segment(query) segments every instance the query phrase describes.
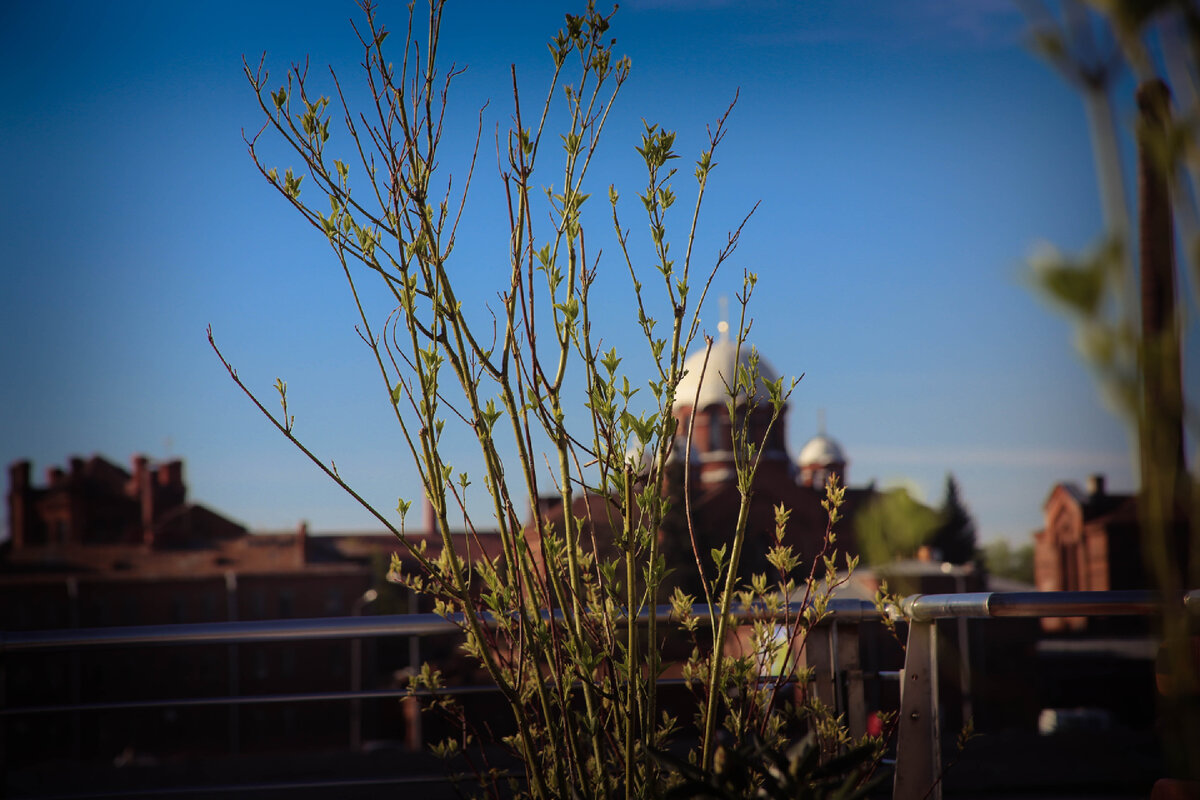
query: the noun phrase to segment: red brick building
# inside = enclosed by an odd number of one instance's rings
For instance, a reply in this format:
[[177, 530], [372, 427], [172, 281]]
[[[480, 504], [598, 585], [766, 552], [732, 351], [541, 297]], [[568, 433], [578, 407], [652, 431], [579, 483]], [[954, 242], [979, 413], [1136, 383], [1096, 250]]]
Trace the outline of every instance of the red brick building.
[[182, 462], [178, 459], [153, 466], [145, 456], [134, 457], [132, 474], [96, 455], [87, 461], [72, 457], [68, 471], [56, 467], [49, 470], [45, 487], [37, 488], [31, 482], [31, 463], [22, 460], [9, 466], [8, 520], [13, 552], [58, 551], [72, 546], [106, 544], [125, 545], [137, 543], [150, 548], [177, 547], [191, 543], [232, 539], [246, 534], [244, 528], [199, 505], [186, 502]]
[[[1034, 570], [1037, 589], [1044, 591], [1102, 591], [1146, 588], [1146, 580], [1140, 546], [1137, 497], [1133, 495], [1107, 492], [1103, 475], [1093, 475], [1085, 490], [1072, 483], [1060, 483], [1053, 488], [1044, 505], [1045, 527], [1034, 534]], [[1088, 625], [1085, 618], [1047, 618], [1042, 625], [1047, 631], [1082, 630]]]
[[[187, 499], [181, 460], [155, 464], [139, 455], [129, 472], [95, 455], [48, 471], [44, 485], [33, 484], [29, 461], [12, 464], [7, 498], [10, 539], [0, 545], [0, 631], [321, 617], [407, 611], [407, 597], [384, 582], [390, 555], [400, 547], [391, 535], [309, 536], [304, 524], [291, 533], [249, 534], [244, 526]], [[407, 642], [367, 642], [355, 657], [351, 641], [135, 648], [66, 653], [8, 654], [1, 705], [29, 707], [60, 704], [349, 691], [353, 663], [360, 664], [363, 688], [389, 687], [395, 671], [407, 667]], [[351, 724], [345, 701], [192, 708], [167, 706], [100, 714], [42, 713], [7, 717], [6, 757], [14, 764], [56, 756], [112, 758], [125, 750], [157, 754], [288, 749], [346, 744]], [[366, 736], [402, 737], [404, 726], [397, 703], [372, 705], [381, 712], [364, 720]], [[374, 587], [383, 597], [368, 607], [363, 595]], [[472, 539], [486, 546], [496, 537], [484, 534]], [[428, 550], [435, 556], [441, 539], [434, 536]]]

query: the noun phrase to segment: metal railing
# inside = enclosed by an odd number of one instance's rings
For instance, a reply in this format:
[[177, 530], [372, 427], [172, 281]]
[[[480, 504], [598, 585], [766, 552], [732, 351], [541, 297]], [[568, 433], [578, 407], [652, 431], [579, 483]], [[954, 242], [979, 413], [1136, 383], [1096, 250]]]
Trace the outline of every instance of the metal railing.
[[[230, 714], [227, 742], [230, 752], [238, 751], [238, 709], [250, 705], [308, 703], [335, 701], [351, 703], [349, 742], [353, 751], [362, 744], [361, 701], [428, 696], [429, 691], [400, 688], [362, 690], [358, 680], [361, 655], [353, 661], [350, 691], [238, 694], [237, 657], [231, 657], [229, 686], [234, 693], [215, 696], [10, 705], [3, 692], [6, 656], [59, 652], [77, 659], [81, 653], [108, 649], [219, 645], [234, 647], [267, 643], [348, 641], [355, 646], [364, 639], [391, 637], [411, 639], [461, 633], [457, 620], [434, 614], [407, 614], [158, 625], [0, 632], [0, 756], [4, 749], [3, 725], [7, 719], [23, 716], [116, 712], [163, 708], [228, 707]], [[879, 618], [873, 603], [856, 600], [834, 600], [829, 603], [828, 615], [810, 636], [806, 662], [814, 672], [814, 689], [829, 708], [856, 721], [853, 727], [858, 736], [865, 730], [862, 696], [862, 673], [858, 666], [858, 623]], [[407, 715], [405, 735], [408, 750], [419, 749], [421, 743], [420, 714]], [[457, 696], [497, 693], [495, 685], [455, 685], [442, 691]], [[736, 608], [732, 614], [739, 622], [764, 617], [762, 608]], [[224, 793], [274, 789], [272, 783], [220, 787]], [[702, 624], [711, 623], [708, 607], [696, 606], [692, 616]], [[355, 783], [336, 780], [309, 785], [322, 788], [349, 787]], [[655, 609], [660, 619], [669, 619], [673, 609], [665, 604]], [[427, 775], [416, 780], [423, 783], [445, 780], [445, 776]], [[802, 604], [787, 607], [792, 619], [803, 611]], [[684, 680], [659, 679], [661, 684], [684, 684]], [[845, 675], [854, 675], [849, 692], [844, 684]], [[644, 623], [650, 616], [645, 611], [637, 622]]]
[[[4, 655], [43, 652], [74, 652], [112, 648], [192, 645], [224, 645], [345, 640], [386, 637], [420, 637], [461, 633], [457, 618], [430, 614], [391, 615], [269, 620], [0, 632], [0, 671]], [[424, 690], [412, 692], [406, 689], [370, 690], [353, 689], [346, 691], [236, 695], [40, 705], [9, 706], [0, 695], [0, 717], [69, 712], [123, 710], [156, 707], [220, 706], [385, 698], [429, 694]], [[809, 643], [809, 665], [814, 668], [826, 703], [840, 712], [849, 711], [856, 719], [861, 716], [857, 703], [849, 710], [844, 695], [828, 690], [849, 665], [857, 667], [858, 656], [848, 650], [857, 648], [857, 629], [839, 637], [839, 630], [879, 616], [874, 604], [858, 600], [832, 600], [828, 606], [828, 615]], [[456, 686], [447, 691], [456, 694], [479, 694], [499, 691], [494, 685]], [[733, 617], [741, 622], [762, 616], [761, 608], [734, 608]], [[692, 617], [703, 623], [712, 622], [707, 607], [695, 606]], [[661, 620], [671, 617], [672, 606], [662, 605], [655, 610]], [[791, 604], [787, 609], [792, 618], [803, 612], [802, 604]], [[639, 624], [649, 620], [648, 610], [639, 617]]]
[[[0, 632], [0, 654], [25, 652], [156, 645], [257, 643], [292, 641], [337, 640], [391, 636], [426, 636], [461, 632], [457, 616], [445, 617], [435, 614], [390, 615], [247, 621], [8, 632]], [[877, 608], [868, 601], [835, 599], [828, 603], [829, 621], [859, 621], [878, 618]], [[730, 613], [739, 621], [763, 617], [763, 611], [755, 607], [737, 607]], [[692, 617], [703, 623], [711, 621], [707, 606], [694, 606]], [[655, 610], [659, 619], [668, 619], [672, 613], [672, 606], [661, 605]], [[804, 610], [803, 604], [791, 603], [787, 610], [793, 617]], [[650, 616], [648, 610], [639, 617], [639, 622], [646, 622]]]
[[[901, 704], [898, 728], [893, 800], [941, 800], [942, 764], [938, 698], [938, 620], [959, 619], [1130, 616], [1147, 616], [1161, 612], [1161, 604], [1153, 593], [1145, 591], [970, 593], [909, 596], [902, 601], [898, 610], [909, 624], [904, 668], [901, 675]], [[1193, 590], [1183, 597], [1183, 606], [1190, 614], [1200, 613], [1200, 590]]]
[[[1013, 617], [1145, 616], [1159, 612], [1160, 605], [1150, 592], [1025, 592], [1021, 593], [970, 593], [909, 596], [893, 612], [909, 625], [904, 668], [899, 672], [864, 673], [859, 656], [859, 624], [880, 619], [876, 605], [866, 601], [835, 599], [829, 603], [827, 618], [814, 630], [806, 645], [805, 663], [813, 671], [813, 690], [826, 705], [844, 717], [853, 737], [866, 732], [865, 679], [900, 678], [901, 685], [894, 782], [895, 800], [941, 799], [941, 764], [937, 669], [937, 620]], [[454, 621], [432, 614], [232, 622], [16, 632], [0, 632], [0, 693], [3, 688], [4, 655], [56, 651], [74, 652], [107, 648], [350, 640], [379, 637], [418, 637], [457, 633], [460, 629]], [[406, 696], [407, 689], [386, 689], [122, 701], [13, 706], [0, 694], [0, 721], [13, 716], [180, 706], [237, 706], [253, 704], [375, 699]], [[495, 692], [492, 686], [458, 686], [447, 690], [456, 694]], [[1183, 600], [1190, 613], [1200, 613], [1200, 591], [1191, 591]], [[734, 615], [741, 620], [762, 617], [761, 609], [742, 608]], [[693, 615], [704, 623], [708, 617], [707, 608], [697, 606]], [[670, 617], [670, 606], [657, 608], [660, 618]], [[795, 615], [801, 608], [795, 603], [788, 610]]]

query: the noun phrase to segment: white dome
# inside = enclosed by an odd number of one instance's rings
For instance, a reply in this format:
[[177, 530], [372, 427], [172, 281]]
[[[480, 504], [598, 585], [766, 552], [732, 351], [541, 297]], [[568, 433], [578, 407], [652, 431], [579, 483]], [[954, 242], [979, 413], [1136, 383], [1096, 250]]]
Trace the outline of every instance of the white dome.
[[809, 440], [802, 449], [798, 458], [798, 462], [801, 467], [810, 466], [827, 466], [837, 463], [845, 463], [846, 459], [841, 446], [832, 438], [822, 433]]
[[653, 465], [654, 456], [652, 450], [648, 447], [643, 448], [639, 451], [638, 445], [631, 445], [626, 449], [625, 462], [628, 466], [632, 467], [635, 474], [643, 476], [649, 473]]
[[[705, 366], [705, 351], [694, 352], [683, 364], [685, 373], [676, 390], [673, 408], [694, 407], [698, 409], [715, 404], [723, 405], [727, 401], [729, 388], [735, 380], [737, 373], [735, 359], [749, 369], [751, 353], [757, 351], [750, 345], [743, 342], [739, 355], [737, 344], [724, 336], [713, 344]], [[757, 365], [760, 382], [758, 399], [765, 402], [767, 395], [765, 382], [775, 382], [779, 375], [768, 362], [759, 355]], [[744, 391], [740, 391], [737, 400], [739, 404], [746, 399]]]

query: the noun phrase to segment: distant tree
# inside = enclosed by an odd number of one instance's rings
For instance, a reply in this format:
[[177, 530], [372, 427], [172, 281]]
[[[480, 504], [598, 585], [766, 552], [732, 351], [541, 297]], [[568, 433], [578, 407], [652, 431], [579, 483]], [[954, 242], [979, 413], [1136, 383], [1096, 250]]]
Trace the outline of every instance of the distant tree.
[[864, 564], [879, 565], [902, 559], [915, 557], [921, 546], [929, 543], [939, 524], [938, 513], [912, 497], [904, 487], [897, 487], [878, 494], [855, 518], [856, 534], [862, 560]]
[[1014, 549], [1007, 540], [1000, 540], [989, 543], [981, 549], [981, 556], [987, 572], [991, 575], [1030, 584], [1034, 583], [1033, 556], [1033, 544], [1024, 544]]
[[943, 560], [956, 564], [965, 564], [975, 560], [977, 553], [976, 526], [973, 519], [961, 500], [958, 484], [953, 474], [947, 474], [945, 496], [939, 514], [940, 520], [929, 544], [940, 552]]

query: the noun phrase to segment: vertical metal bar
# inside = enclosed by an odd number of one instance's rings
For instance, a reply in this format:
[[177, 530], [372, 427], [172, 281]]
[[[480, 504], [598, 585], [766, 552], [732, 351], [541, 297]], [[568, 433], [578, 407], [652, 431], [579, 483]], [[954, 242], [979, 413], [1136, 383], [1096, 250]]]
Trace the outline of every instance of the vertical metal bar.
[[[973, 698], [970, 651], [969, 630], [967, 617], [958, 617], [957, 622], [958, 647], [960, 659], [960, 682], [962, 725], [964, 729], [973, 716]], [[956, 590], [960, 593], [965, 591], [965, 578], [961, 572], [956, 575]]]
[[[409, 749], [414, 752], [423, 751], [423, 734], [420, 701], [416, 696], [409, 696], [405, 701], [406, 736]], [[420, 637], [414, 634], [409, 636], [409, 654], [410, 682], [421, 670], [420, 654]], [[419, 613], [418, 598], [416, 591], [410, 587], [408, 595], [408, 611], [410, 615]]]
[[350, 701], [349, 743], [351, 750], [356, 751], [361, 750], [362, 740], [362, 700], [360, 696], [362, 689], [362, 641], [359, 637], [350, 641], [350, 689], [353, 695]]
[[[81, 656], [79, 649], [72, 649], [69, 654], [68, 665], [69, 696], [73, 705], [78, 705], [81, 701], [81, 683], [82, 679]], [[76, 629], [80, 628], [79, 588], [78, 579], [75, 575], [66, 578], [66, 589], [68, 600], [69, 628]], [[73, 758], [76, 762], [80, 761], [82, 750], [82, 721], [80, 713], [76, 711], [70, 717], [70, 750]]]
[[423, 735], [421, 721], [420, 699], [414, 695], [409, 695], [400, 700], [405, 724], [405, 745], [409, 752], [423, 752]]
[[[226, 603], [227, 621], [234, 622], [238, 620], [238, 585], [236, 573], [231, 570], [225, 573]], [[235, 755], [240, 752], [240, 733], [239, 704], [231, 703], [228, 708], [228, 745], [230, 754]], [[239, 692], [239, 648], [237, 644], [229, 644], [228, 649], [228, 692], [230, 697], [236, 697]]]
[[816, 699], [836, 714], [838, 703], [833, 667], [834, 657], [832, 642], [832, 625], [819, 625], [812, 628], [807, 635], [804, 648], [805, 663], [812, 671], [812, 684], [808, 691], [815, 694]]
[[[7, 770], [6, 765], [9, 759], [7, 732], [9, 716], [0, 716], [0, 787], [7, 786]], [[0, 709], [7, 709], [7, 661], [9, 657], [0, 642]]]
[[973, 696], [968, 622], [966, 618], [960, 617], [957, 621], [958, 637], [959, 641], [961, 702], [962, 724], [964, 728], [973, 717]]
[[897, 737], [897, 754], [893, 796], [894, 800], [941, 800], [941, 768], [937, 697], [937, 634], [935, 621], [910, 621], [904, 669], [902, 675], [900, 716]]
[[839, 712], [844, 714], [849, 733], [855, 739], [859, 739], [866, 734], [866, 711], [863, 675], [859, 654], [859, 624], [834, 621], [832, 625], [834, 640], [835, 660], [838, 676], [838, 687], [841, 698]]
[[[356, 751], [362, 747], [362, 698], [364, 666], [363, 662], [362, 639], [356, 636], [350, 642], [350, 679], [351, 691], [354, 695], [350, 702], [350, 748]], [[366, 607], [378, 599], [378, 591], [369, 587], [352, 605], [351, 612], [354, 618], [360, 617]]]

